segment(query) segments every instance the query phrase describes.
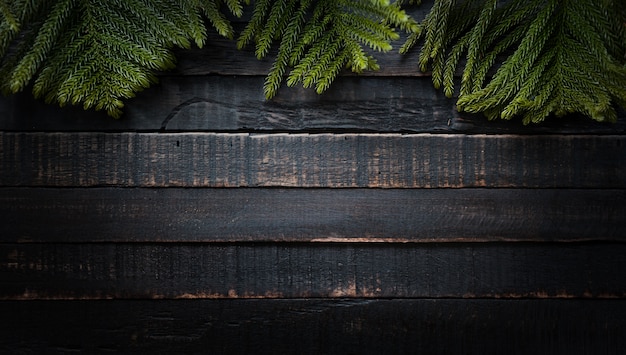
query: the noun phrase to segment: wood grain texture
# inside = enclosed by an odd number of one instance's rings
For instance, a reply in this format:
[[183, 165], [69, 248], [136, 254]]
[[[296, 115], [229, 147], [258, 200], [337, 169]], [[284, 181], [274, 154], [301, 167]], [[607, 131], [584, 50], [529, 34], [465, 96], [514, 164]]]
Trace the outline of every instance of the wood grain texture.
[[626, 188], [626, 136], [560, 136], [462, 135], [338, 134], [288, 134], [140, 133], [1, 133], [0, 138], [0, 186], [76, 186], [211, 187], [365, 187], [388, 188], [500, 187]]
[[626, 243], [599, 243], [514, 243], [346, 244], [277, 243], [173, 244], [100, 243], [92, 244], [0, 244], [0, 298], [6, 300], [61, 299], [120, 299], [317, 298], [501, 298], [626, 298]]
[[325, 95], [317, 95], [314, 91], [297, 88], [283, 88], [273, 100], [267, 102], [263, 96], [263, 77], [213, 75], [188, 77], [162, 77], [160, 84], [142, 92], [127, 102], [122, 120], [115, 120], [100, 112], [86, 111], [76, 107], [61, 108], [34, 100], [29, 92], [0, 98], [0, 130], [19, 131], [241, 131], [249, 132], [266, 131], [309, 132], [329, 131], [363, 132], [464, 133], [511, 133], [534, 134], [556, 133], [573, 134], [623, 134], [626, 130], [626, 114], [622, 113], [617, 124], [599, 123], [580, 117], [550, 118], [544, 124], [524, 126], [518, 121], [488, 121], [480, 115], [460, 115], [455, 109], [455, 100], [446, 98], [442, 93], [434, 90], [429, 78], [383, 77], [344, 77], [337, 80]]
[[301, 88], [282, 88], [274, 100], [265, 101], [262, 86], [272, 58], [256, 61], [250, 47], [238, 52], [232, 43], [211, 35], [206, 48], [178, 52], [178, 70], [158, 75], [161, 82], [128, 101], [121, 121], [75, 107], [60, 108], [34, 100], [28, 92], [0, 99], [0, 315], [0, 353], [74, 353], [365, 354], [622, 354], [626, 344], [626, 114], [622, 111], [617, 124], [603, 124], [579, 117], [551, 118], [541, 125], [524, 126], [518, 121], [489, 122], [481, 116], [458, 114], [452, 100], [433, 89], [430, 76], [417, 70], [417, 53], [404, 57], [394, 53], [376, 55], [383, 70], [358, 76], [344, 72], [324, 96]]
[[[162, 77], [158, 85], [138, 94], [136, 98], [127, 101], [124, 117], [116, 121], [101, 112], [85, 111], [81, 108], [71, 107], [63, 109], [34, 100], [29, 93], [0, 98], [0, 130], [68, 130], [72, 131], [125, 130], [244, 130], [248, 131], [271, 130], [306, 131], [325, 129], [384, 131], [447, 131], [471, 129], [471, 120], [457, 121], [458, 114], [454, 109], [453, 101], [433, 89], [429, 78], [369, 78], [349, 77], [338, 80], [325, 95], [318, 95], [314, 91], [300, 88], [283, 88], [273, 100], [266, 101], [263, 94], [264, 77], [218, 76], [181, 77]], [[613, 125], [601, 129], [614, 130]], [[475, 125], [486, 126], [478, 121]]]
[[463, 354], [562, 355], [595, 354], [620, 355], [626, 347], [626, 302], [612, 300], [596, 301], [560, 300], [337, 300], [111, 301], [0, 302], [0, 310], [5, 321], [0, 323], [0, 353], [62, 353], [75, 352], [98, 353], [195, 353], [250, 354]]
[[7, 223], [0, 224], [0, 242], [13, 242], [242, 242], [246, 241], [267, 242], [405, 242], [562, 241], [596, 241], [601, 240], [626, 241], [626, 190], [516, 189], [342, 189], [179, 189], [74, 188], [70, 189], [40, 188], [1, 188], [0, 193], [0, 214]]

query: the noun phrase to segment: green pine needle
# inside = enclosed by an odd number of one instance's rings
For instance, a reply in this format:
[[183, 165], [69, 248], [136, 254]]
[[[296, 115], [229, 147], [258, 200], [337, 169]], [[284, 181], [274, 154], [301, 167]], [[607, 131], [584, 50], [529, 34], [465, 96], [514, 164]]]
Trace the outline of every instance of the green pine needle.
[[[259, 59], [264, 58], [278, 38], [278, 54], [265, 82], [264, 91], [266, 98], [270, 99], [276, 94], [286, 76], [287, 85], [292, 86], [301, 83], [305, 87], [315, 87], [318, 93], [325, 91], [344, 68], [350, 68], [357, 73], [378, 68], [374, 60], [364, 52], [365, 47], [374, 51], [385, 52], [392, 49], [391, 42], [399, 38], [396, 28], [417, 29], [417, 24], [400, 7], [387, 1], [361, 0], [354, 1], [344, 0], [319, 0], [314, 2], [299, 0], [261, 0], [254, 3], [253, 17], [237, 40], [240, 49], [254, 39], [256, 46], [256, 54]], [[288, 65], [292, 70], [287, 75]]]
[[[390, 51], [400, 29], [408, 33], [408, 38], [400, 48], [400, 53], [407, 53], [421, 42], [419, 70], [432, 70], [432, 83], [449, 97], [458, 94], [457, 107], [462, 111], [483, 113], [491, 119], [521, 118], [524, 123], [540, 122], [549, 116], [582, 113], [598, 121], [615, 121], [617, 105], [626, 106], [626, 8], [619, 0], [436, 0], [431, 10], [421, 23], [414, 21], [401, 7], [408, 1], [370, 0], [129, 0], [0, 0], [0, 61], [1, 91], [12, 94], [31, 86], [34, 96], [61, 105], [80, 105], [87, 109], [105, 110], [111, 117], [122, 115], [123, 101], [157, 82], [156, 72], [174, 68], [173, 47], [204, 46], [208, 32], [214, 30], [228, 39], [236, 36], [226, 13], [243, 16], [245, 5], [251, 5], [252, 16], [236, 41], [239, 49], [253, 42], [257, 58], [265, 58], [276, 45], [277, 53], [264, 84], [264, 94], [268, 99], [275, 96], [284, 81], [289, 86], [300, 84], [321, 93], [327, 90], [342, 70], [348, 69], [356, 73], [379, 68], [372, 53]], [[455, 87], [457, 69], [463, 69], [457, 94]]]
[[[454, 72], [463, 64], [463, 72], [457, 106], [460, 111], [483, 113], [490, 119], [509, 119], [520, 117], [525, 124], [541, 122], [551, 115], [561, 116], [572, 113], [580, 113], [598, 121], [616, 121], [616, 105], [624, 105], [626, 97], [626, 11], [619, 0], [511, 0], [503, 3], [493, 0], [468, 0], [458, 4], [450, 0], [436, 0], [431, 11], [421, 24], [424, 37], [419, 59], [421, 71], [431, 68], [434, 87], [443, 87], [446, 96], [454, 96]], [[419, 42], [410, 37], [402, 48], [405, 53]], [[462, 21], [454, 20], [460, 12]]]
[[[206, 40], [207, 29], [200, 14], [205, 15], [219, 33], [227, 37], [233, 37], [232, 27], [220, 9], [221, 1], [205, 0], [110, 0], [106, 1], [90, 0], [43, 0], [34, 2], [25, 0], [12, 2], [9, 6], [5, 1], [0, 1], [0, 17], [5, 18], [0, 25], [0, 75], [6, 79], [1, 85], [3, 91], [11, 93], [22, 91], [31, 84], [34, 96], [61, 105], [81, 105], [86, 109], [104, 110], [111, 116], [118, 118], [122, 115], [123, 100], [133, 97], [138, 92], [157, 82], [155, 72], [172, 69], [176, 62], [171, 50], [175, 46], [189, 48], [192, 42], [201, 48]], [[228, 0], [225, 5], [236, 15], [241, 15], [243, 6], [241, 0]]]

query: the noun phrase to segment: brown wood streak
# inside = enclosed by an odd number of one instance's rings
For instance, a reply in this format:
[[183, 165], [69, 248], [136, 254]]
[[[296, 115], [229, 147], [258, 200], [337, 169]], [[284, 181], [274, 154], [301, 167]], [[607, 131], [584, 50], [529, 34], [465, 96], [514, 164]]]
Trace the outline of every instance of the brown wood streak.
[[4, 186], [60, 186], [241, 187], [277, 186], [290, 187], [367, 187], [392, 188], [493, 187], [625, 188], [626, 184], [626, 136], [532, 136], [359, 134], [228, 134], [196, 133], [159, 134], [147, 133], [0, 133], [0, 184]]
[[626, 241], [626, 190], [552, 189], [347, 189], [180, 189], [74, 188], [70, 190], [53, 188], [2, 188], [0, 192], [0, 215], [10, 223], [0, 224], [0, 242], [173, 242], [245, 242], [400, 243], [516, 241], [594, 241], [603, 240]]
[[0, 297], [5, 300], [58, 299], [107, 299], [112, 298], [151, 299], [290, 298], [328, 297], [369, 298], [576, 298], [624, 298], [626, 294], [626, 280], [623, 276], [626, 266], [626, 243], [569, 243], [565, 244], [531, 243], [358, 244], [247, 244], [228, 243], [224, 244], [6, 244], [0, 244]]
[[144, 301], [0, 302], [0, 309], [5, 321], [0, 323], [0, 352], [7, 353], [25, 352], [146, 353], [289, 354], [427, 354], [620, 354], [626, 346], [626, 301], [529, 300], [341, 300], [276, 300]]

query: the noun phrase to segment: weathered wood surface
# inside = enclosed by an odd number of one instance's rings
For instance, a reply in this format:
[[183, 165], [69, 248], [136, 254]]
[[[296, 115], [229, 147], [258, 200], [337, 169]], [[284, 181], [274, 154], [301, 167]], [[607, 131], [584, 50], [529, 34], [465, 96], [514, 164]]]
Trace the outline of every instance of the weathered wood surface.
[[138, 94], [136, 98], [127, 101], [124, 117], [117, 121], [100, 112], [86, 111], [76, 107], [59, 108], [33, 99], [29, 92], [7, 97], [0, 97], [0, 130], [21, 131], [173, 131], [185, 130], [206, 131], [278, 131], [301, 132], [337, 131], [352, 132], [473, 133], [511, 133], [534, 134], [556, 133], [575, 134], [623, 134], [626, 130], [626, 115], [622, 114], [617, 124], [597, 123], [587, 118], [577, 117], [551, 118], [541, 125], [524, 126], [518, 121], [488, 121], [480, 115], [460, 115], [455, 109], [454, 100], [433, 89], [429, 78], [386, 77], [344, 77], [337, 80], [325, 95], [317, 95], [314, 91], [297, 88], [283, 88], [273, 100], [267, 102], [263, 96], [263, 76], [187, 76], [162, 77], [159, 84]]
[[395, 353], [458, 354], [622, 354], [626, 346], [626, 114], [615, 124], [596, 123], [580, 117], [552, 118], [540, 125], [523, 126], [520, 122], [489, 122], [481, 117], [457, 113], [452, 99], [433, 89], [430, 76], [417, 70], [416, 53], [403, 57], [395, 53], [376, 55], [383, 70], [358, 76], [344, 72], [324, 96], [301, 88], [282, 88], [271, 102], [264, 99], [262, 85], [272, 59], [255, 60], [252, 46], [238, 52], [232, 43], [212, 35], [206, 48], [178, 52], [179, 64], [175, 71], [160, 74], [161, 83], [128, 100], [124, 118], [117, 120], [76, 107], [60, 108], [34, 100], [28, 92], [0, 99], [0, 315], [0, 353], [120, 353], [391, 354]]
[[289, 244], [275, 243], [175, 244], [100, 243], [84, 244], [0, 244], [0, 298], [6, 300], [55, 299], [99, 299], [118, 298], [127, 299], [282, 298], [339, 297], [374, 298], [626, 298], [626, 243], [592, 243], [513, 243], [345, 244]]
[[573, 300], [338, 300], [276, 300], [144, 301], [0, 302], [2, 340], [0, 340], [0, 353], [58, 353], [80, 352], [93, 353], [208, 353], [231, 354], [479, 354], [561, 355], [595, 354], [620, 355], [626, 346], [626, 302], [611, 300], [580, 301]]
[[46, 188], [1, 188], [0, 193], [0, 214], [7, 223], [0, 224], [0, 241], [5, 243], [20, 242], [228, 242], [246, 241], [267, 242], [426, 242], [539, 241], [592, 241], [603, 240], [626, 241], [626, 194], [625, 190], [551, 189], [344, 189], [179, 189], [74, 188], [70, 189]]
[[148, 133], [1, 133], [0, 138], [0, 186], [50, 186], [243, 187], [273, 186], [292, 187], [365, 187], [388, 188], [494, 187], [626, 188], [626, 136], [555, 136], [388, 134], [302, 134]]

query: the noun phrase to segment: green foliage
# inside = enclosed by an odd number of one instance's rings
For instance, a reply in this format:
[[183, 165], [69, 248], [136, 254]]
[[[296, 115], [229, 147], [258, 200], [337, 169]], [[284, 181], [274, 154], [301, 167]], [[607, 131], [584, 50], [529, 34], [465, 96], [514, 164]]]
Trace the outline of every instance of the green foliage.
[[[553, 114], [581, 113], [599, 121], [615, 121], [617, 105], [626, 106], [626, 7], [618, 0], [437, 0], [424, 20], [418, 24], [402, 10], [403, 1], [371, 0], [180, 0], [0, 0], [0, 91], [13, 94], [31, 87], [34, 96], [62, 105], [81, 105], [86, 109], [104, 110], [113, 117], [120, 117], [124, 100], [157, 81], [156, 72], [173, 68], [175, 63], [172, 47], [204, 46], [208, 31], [214, 30], [225, 38], [236, 38], [238, 48], [254, 45], [257, 58], [266, 58], [275, 47], [275, 56], [264, 86], [265, 97], [272, 98], [282, 84], [314, 87], [318, 93], [325, 91], [341, 71], [347, 68], [357, 73], [379, 69], [373, 53], [389, 51], [402, 30], [410, 34], [399, 50], [405, 54], [420, 43], [419, 70], [431, 70], [434, 85], [450, 97], [458, 93], [457, 107], [462, 111], [484, 113], [491, 119], [521, 117], [524, 123], [539, 122]], [[248, 5], [252, 5], [250, 18], [242, 32], [236, 35], [227, 14], [240, 17]], [[420, 0], [408, 0], [418, 5]]]
[[287, 83], [290, 87], [300, 83], [305, 87], [315, 86], [316, 92], [321, 93], [327, 89], [342, 69], [349, 68], [356, 73], [379, 68], [373, 56], [367, 52], [367, 48], [376, 51], [388, 51], [392, 49], [390, 42], [399, 38], [396, 27], [409, 31], [415, 30], [417, 24], [401, 9], [399, 5], [380, 0], [317, 0], [257, 0], [255, 4], [251, 20], [238, 39], [238, 47], [242, 48], [253, 40], [256, 46], [256, 55], [260, 59], [265, 57], [274, 43], [279, 42], [276, 58], [265, 82], [264, 91], [267, 98], [274, 97], [285, 77], [288, 69], [292, 68], [287, 77]]
[[[436, 0], [432, 10], [401, 49], [405, 53], [423, 38], [423, 44], [420, 54], [421, 71], [431, 67], [434, 87], [442, 87], [448, 97], [454, 96], [455, 74], [457, 67], [463, 67], [457, 105], [460, 111], [485, 113], [490, 119], [522, 117], [524, 123], [540, 122], [553, 113], [560, 116], [570, 113], [582, 113], [598, 121], [616, 121], [615, 103], [623, 106], [626, 102], [626, 11], [620, 1], [602, 0], [513, 0], [500, 4], [495, 0], [469, 0], [458, 3], [453, 0]], [[460, 63], [464, 55], [465, 63]]]
[[[156, 82], [155, 72], [173, 68], [175, 60], [170, 49], [174, 46], [188, 48], [192, 42], [203, 47], [207, 32], [202, 15], [221, 36], [233, 38], [234, 31], [222, 8], [240, 17], [249, 1], [233, 0], [42, 0], [38, 1], [18, 0], [11, 2], [0, 0], [0, 74], [4, 79], [0, 86], [4, 93], [16, 93], [31, 85], [35, 96], [61, 105], [80, 104], [86, 109], [104, 110], [113, 117], [120, 117], [124, 99]], [[356, 72], [378, 68], [375, 59], [364, 50], [364, 46], [380, 51], [391, 50], [390, 41], [399, 38], [393, 27], [409, 30], [416, 24], [399, 7], [382, 0], [259, 0], [254, 3], [252, 19], [238, 39], [239, 48], [254, 40], [258, 58], [265, 57], [274, 43], [279, 42], [279, 54], [266, 80], [265, 91], [267, 97], [272, 97], [282, 82], [287, 67], [295, 67], [289, 76], [290, 86], [300, 81], [307, 87], [315, 85], [319, 93], [326, 90], [342, 68], [347, 66]]]
[[[223, 36], [233, 36], [232, 28], [219, 9], [221, 2], [208, 0], [188, 0], [184, 1], [166, 0], [53, 0], [0, 2], [0, 13], [5, 18], [0, 25], [0, 75], [4, 79], [0, 85], [4, 93], [15, 93], [21, 91], [31, 84], [34, 96], [44, 98], [48, 102], [57, 102], [62, 106], [68, 104], [80, 104], [86, 109], [104, 110], [113, 117], [120, 117], [124, 99], [133, 97], [135, 93], [156, 82], [155, 71], [174, 68], [175, 59], [170, 51], [173, 46], [188, 48], [193, 40], [197, 46], [202, 46], [206, 38], [206, 28], [200, 13], [204, 13]], [[227, 7], [236, 14], [241, 14], [241, 3], [237, 0], [226, 1]]]

